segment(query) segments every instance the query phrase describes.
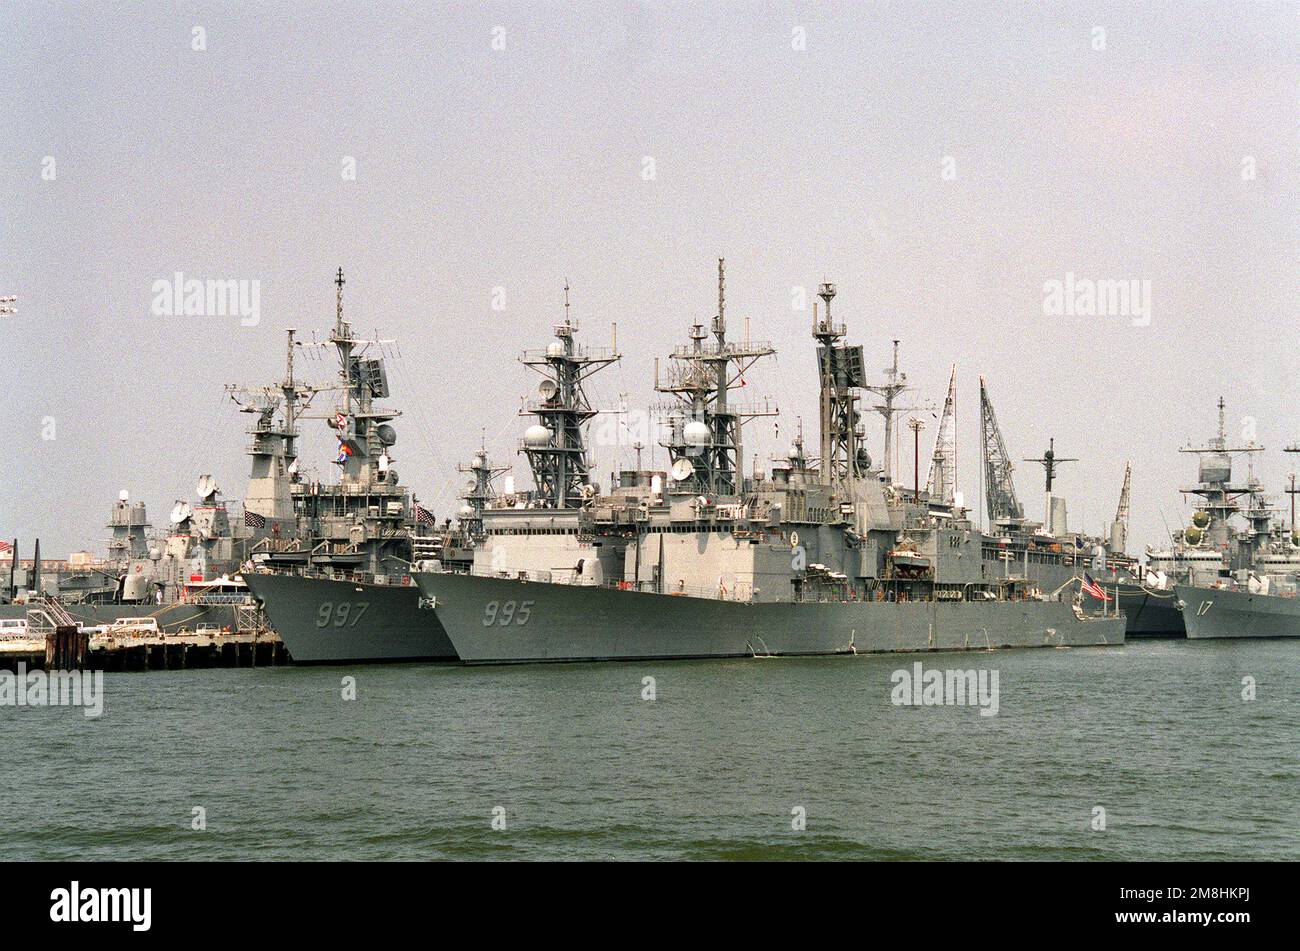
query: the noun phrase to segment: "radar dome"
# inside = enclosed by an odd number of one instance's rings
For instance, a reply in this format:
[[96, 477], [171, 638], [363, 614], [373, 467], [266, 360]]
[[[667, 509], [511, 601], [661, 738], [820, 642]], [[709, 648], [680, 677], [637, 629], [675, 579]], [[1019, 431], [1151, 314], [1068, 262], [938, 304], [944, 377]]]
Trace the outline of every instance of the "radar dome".
[[792, 461], [798, 460], [802, 454], [800, 448], [797, 446], [791, 446], [787, 454], [788, 459]]
[[486, 466], [485, 459], [481, 452], [474, 455], [474, 456], [471, 462], [471, 468], [475, 470], [481, 470]]
[[710, 435], [709, 427], [704, 423], [697, 420], [686, 424], [683, 431], [683, 437], [686, 444], [693, 446], [702, 446], [708, 443]]
[[1210, 522], [1210, 516], [1208, 512], [1204, 511], [1196, 511], [1192, 517], [1192, 522], [1195, 527], [1202, 529], [1206, 528]]
[[388, 424], [381, 424], [376, 429], [376, 435], [380, 443], [384, 446], [391, 446], [395, 444], [397, 436], [395, 428]]
[[547, 358], [556, 358], [563, 357], [565, 353], [564, 345], [559, 341], [554, 341], [547, 346]]
[[467, 504], [461, 506], [459, 510], [459, 514], [461, 518], [471, 518], [474, 514], [474, 508]]
[[1187, 543], [1193, 545], [1197, 545], [1203, 540], [1203, 533], [1200, 528], [1190, 527], [1184, 532], [1184, 537]]
[[552, 434], [550, 429], [543, 425], [539, 424], [534, 424], [525, 431], [524, 438], [525, 446], [529, 448], [539, 448], [544, 447], [550, 444]]

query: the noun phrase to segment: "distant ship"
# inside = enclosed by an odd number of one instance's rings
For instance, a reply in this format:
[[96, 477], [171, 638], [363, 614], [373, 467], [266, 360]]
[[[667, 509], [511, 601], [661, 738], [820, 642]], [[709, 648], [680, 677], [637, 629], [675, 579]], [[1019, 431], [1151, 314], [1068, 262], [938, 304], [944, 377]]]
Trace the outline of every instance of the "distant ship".
[[0, 619], [21, 618], [45, 596], [57, 599], [65, 611], [84, 627], [102, 627], [129, 619], [154, 623], [165, 633], [202, 628], [254, 631], [262, 626], [261, 616], [239, 573], [246, 558], [269, 545], [294, 542], [299, 527], [291, 506], [277, 503], [276, 486], [287, 485], [297, 467], [294, 446], [277, 415], [282, 403], [291, 418], [297, 388], [292, 377], [293, 331], [289, 332], [290, 364], [286, 380], [267, 387], [226, 387], [243, 412], [253, 414], [250, 479], [246, 497], [232, 509], [211, 475], [200, 476], [192, 500], [176, 500], [165, 528], [154, 532], [144, 502], [134, 499], [123, 489], [109, 512], [107, 558], [96, 560], [84, 552], [54, 565], [41, 560], [38, 540], [28, 563], [20, 565], [18, 540], [4, 547], [12, 549], [8, 584], [0, 587]]
[[990, 555], [1003, 541], [980, 533], [950, 495], [952, 479], [933, 474], [927, 492], [889, 484], [867, 454], [858, 403], [865, 384], [861, 347], [843, 345], [845, 328], [830, 319], [834, 285], [820, 287], [825, 317], [812, 316], [819, 375], [820, 453], [806, 459], [801, 436], [769, 476], [743, 474], [742, 429], [746, 421], [776, 413], [767, 403], [732, 403], [731, 396], [753, 364], [775, 352], [769, 343], [727, 338], [724, 271], [719, 261], [718, 308], [708, 330], [697, 322], [656, 389], [670, 398], [656, 409], [670, 470], [625, 470], [606, 494], [591, 479], [583, 425], [594, 414], [582, 385], [587, 376], [616, 357], [577, 346], [570, 321], [556, 326], [556, 343], [524, 358], [544, 375], [523, 444], [537, 488], [492, 498], [482, 512], [483, 534], [468, 574], [435, 561], [417, 566], [415, 578], [428, 609], [439, 619], [459, 658], [466, 663], [496, 663], [841, 654], [875, 651], [984, 650], [1002, 647], [1060, 647], [1123, 644], [1124, 617], [1086, 613], [1070, 577], [1050, 593]]
[[[1295, 489], [1293, 476], [1291, 488], [1292, 509], [1289, 527], [1277, 523], [1259, 482], [1251, 475], [1244, 486], [1234, 488], [1234, 495], [1251, 499], [1245, 510], [1237, 510], [1248, 526], [1235, 532], [1225, 551], [1224, 565], [1216, 577], [1207, 574], [1189, 577], [1173, 587], [1184, 617], [1188, 639], [1300, 637], [1300, 533], [1297, 529], [1294, 507]], [[1262, 448], [1252, 445], [1233, 451], [1254, 452]], [[1219, 464], [1231, 467], [1231, 457], [1224, 455]], [[1300, 451], [1295, 447], [1288, 447], [1287, 452]]]

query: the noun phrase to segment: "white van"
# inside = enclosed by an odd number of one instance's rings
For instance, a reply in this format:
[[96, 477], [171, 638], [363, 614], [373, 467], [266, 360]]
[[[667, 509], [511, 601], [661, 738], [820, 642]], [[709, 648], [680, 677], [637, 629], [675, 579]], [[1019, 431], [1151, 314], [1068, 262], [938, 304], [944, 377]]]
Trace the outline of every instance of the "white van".
[[25, 618], [15, 618], [11, 619], [0, 619], [0, 639], [7, 640], [24, 640], [29, 638], [28, 622]]

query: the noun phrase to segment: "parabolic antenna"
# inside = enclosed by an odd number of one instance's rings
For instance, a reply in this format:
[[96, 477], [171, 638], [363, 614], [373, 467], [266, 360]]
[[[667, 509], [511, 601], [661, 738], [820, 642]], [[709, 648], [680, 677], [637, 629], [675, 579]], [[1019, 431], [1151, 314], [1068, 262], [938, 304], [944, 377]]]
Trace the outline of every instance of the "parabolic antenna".
[[196, 489], [196, 493], [199, 499], [206, 501], [215, 495], [220, 490], [213, 477], [209, 474], [205, 474], [200, 477]]
[[539, 384], [538, 390], [543, 400], [548, 401], [552, 400], [558, 392], [558, 386], [553, 380], [547, 379], [543, 379]]
[[683, 458], [677, 460], [673, 465], [671, 471], [674, 480], [681, 482], [690, 478], [694, 472], [694, 467], [689, 460]]
[[174, 524], [179, 524], [191, 518], [192, 512], [190, 505], [183, 501], [178, 501], [174, 506], [170, 515], [170, 521]]

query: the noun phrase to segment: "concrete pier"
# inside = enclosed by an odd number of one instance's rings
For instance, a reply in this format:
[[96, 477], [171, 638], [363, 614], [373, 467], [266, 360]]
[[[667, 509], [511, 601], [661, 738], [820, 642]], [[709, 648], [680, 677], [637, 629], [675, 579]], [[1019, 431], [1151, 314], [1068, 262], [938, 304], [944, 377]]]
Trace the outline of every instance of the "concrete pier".
[[[52, 655], [46, 643], [40, 639], [0, 642], [0, 669], [16, 671], [18, 662], [26, 663], [27, 669], [77, 669], [115, 671], [133, 671], [280, 666], [291, 662], [282, 642], [272, 631], [253, 633], [181, 634], [105, 637], [93, 636], [79, 652], [80, 645], [65, 644]], [[78, 653], [82, 662], [76, 664]]]

